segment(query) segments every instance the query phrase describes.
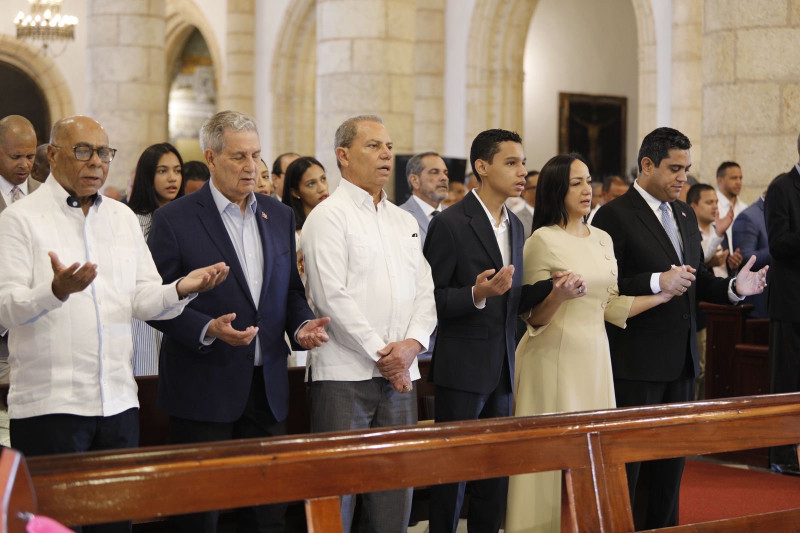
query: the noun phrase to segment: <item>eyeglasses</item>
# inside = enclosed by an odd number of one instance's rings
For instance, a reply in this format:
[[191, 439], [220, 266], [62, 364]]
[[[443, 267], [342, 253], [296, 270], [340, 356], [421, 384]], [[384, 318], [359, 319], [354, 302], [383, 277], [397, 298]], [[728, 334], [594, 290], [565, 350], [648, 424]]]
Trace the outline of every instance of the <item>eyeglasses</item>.
[[[95, 152], [96, 152], [101, 162], [108, 163], [113, 160], [117, 150], [109, 147], [92, 148], [89, 146], [81, 145], [77, 145], [72, 147], [75, 158], [80, 161], [89, 161]], [[53, 144], [50, 145], [56, 148], [61, 148], [63, 147]]]

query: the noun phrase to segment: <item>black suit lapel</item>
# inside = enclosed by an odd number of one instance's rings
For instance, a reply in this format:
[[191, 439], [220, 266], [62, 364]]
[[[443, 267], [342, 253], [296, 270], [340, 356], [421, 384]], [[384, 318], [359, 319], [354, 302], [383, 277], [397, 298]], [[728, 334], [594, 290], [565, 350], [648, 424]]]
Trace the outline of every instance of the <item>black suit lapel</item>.
[[[637, 215], [643, 226], [650, 232], [666, 254], [670, 257], [670, 261], [677, 265], [682, 264], [662, 224], [640, 193], [632, 186], [627, 194], [636, 210]], [[681, 232], [682, 237], [685, 239], [685, 232]]]
[[207, 232], [211, 241], [219, 250], [248, 300], [255, 307], [246, 278], [233, 245], [225, 227], [220, 214], [214, 201], [208, 184], [195, 193], [198, 197], [197, 203], [200, 208], [198, 215], [201, 224]]
[[502, 257], [500, 251], [495, 235], [485, 211], [476, 197], [471, 192], [464, 199], [464, 207], [465, 213], [470, 219], [469, 225], [477, 235], [478, 239], [494, 264], [496, 270], [502, 269], [503, 265]]
[[263, 283], [262, 284], [259, 305], [266, 303], [266, 292], [268, 288], [271, 277], [274, 257], [271, 252], [275, 251], [273, 235], [270, 226], [271, 223], [268, 210], [258, 202], [255, 214], [260, 236], [264, 261]]
[[691, 221], [697, 219], [688, 216], [686, 212], [690, 207], [685, 203], [678, 201], [671, 202], [674, 219], [676, 220], [677, 228], [680, 234], [683, 246], [684, 264], [695, 265], [698, 258], [693, 257], [695, 248], [692, 244], [690, 237], [691, 234], [696, 233], [700, 230], [696, 228], [694, 232], [690, 226]]

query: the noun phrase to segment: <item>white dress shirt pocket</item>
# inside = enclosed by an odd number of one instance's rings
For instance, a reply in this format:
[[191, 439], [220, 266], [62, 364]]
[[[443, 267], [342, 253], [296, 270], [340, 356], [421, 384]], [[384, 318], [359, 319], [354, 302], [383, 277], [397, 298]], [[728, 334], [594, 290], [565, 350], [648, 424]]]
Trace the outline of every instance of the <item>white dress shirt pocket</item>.
[[113, 260], [113, 282], [116, 289], [126, 294], [131, 293], [135, 290], [136, 286], [137, 276], [136, 268], [137, 264], [134, 248], [123, 246], [112, 246], [110, 250]]
[[375, 245], [374, 241], [367, 236], [355, 234], [347, 234], [348, 268], [350, 274], [354, 274], [357, 278], [366, 275], [371, 271], [373, 251]]

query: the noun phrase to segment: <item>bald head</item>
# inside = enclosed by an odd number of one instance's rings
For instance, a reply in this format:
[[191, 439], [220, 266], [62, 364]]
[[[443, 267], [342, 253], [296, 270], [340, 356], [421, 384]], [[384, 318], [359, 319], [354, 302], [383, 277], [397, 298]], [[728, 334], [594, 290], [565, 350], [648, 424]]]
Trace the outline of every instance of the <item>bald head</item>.
[[36, 136], [33, 126], [29, 120], [19, 115], [9, 115], [0, 120], [0, 175], [14, 185], [20, 185], [29, 177], [36, 152]]
[[[80, 199], [86, 210], [91, 203], [94, 196], [103, 185], [107, 177], [110, 162], [101, 162], [97, 149], [108, 148], [108, 137], [102, 126], [94, 119], [84, 116], [75, 116], [60, 120], [54, 124], [51, 133], [51, 143], [48, 148], [48, 158], [53, 176], [71, 195]], [[78, 160], [75, 154], [75, 147], [93, 150], [87, 161]]]

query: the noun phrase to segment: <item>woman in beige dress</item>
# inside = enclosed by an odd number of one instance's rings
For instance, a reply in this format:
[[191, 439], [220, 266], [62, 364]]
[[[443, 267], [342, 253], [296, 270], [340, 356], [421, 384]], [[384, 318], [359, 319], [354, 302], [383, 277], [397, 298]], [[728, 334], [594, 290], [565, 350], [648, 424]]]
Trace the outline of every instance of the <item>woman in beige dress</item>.
[[[606, 232], [586, 224], [585, 219], [591, 208], [591, 177], [587, 166], [578, 154], [553, 157], [540, 172], [533, 223], [534, 232], [524, 246], [524, 283], [529, 284], [552, 277], [556, 271], [571, 271], [570, 275], [556, 280], [550, 296], [532, 310], [527, 322], [527, 331], [516, 350], [515, 401], [515, 416], [524, 416], [611, 408], [616, 407], [609, 348], [604, 322], [608, 321], [624, 329], [626, 319], [666, 301], [667, 294], [631, 297], [618, 295], [617, 267], [612, 240]], [[561, 471], [513, 476], [510, 480], [505, 532], [560, 532]]]

